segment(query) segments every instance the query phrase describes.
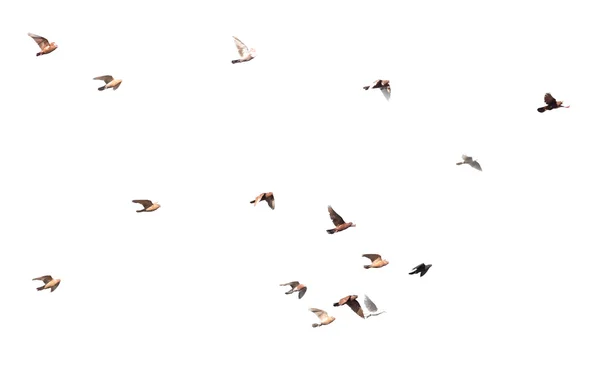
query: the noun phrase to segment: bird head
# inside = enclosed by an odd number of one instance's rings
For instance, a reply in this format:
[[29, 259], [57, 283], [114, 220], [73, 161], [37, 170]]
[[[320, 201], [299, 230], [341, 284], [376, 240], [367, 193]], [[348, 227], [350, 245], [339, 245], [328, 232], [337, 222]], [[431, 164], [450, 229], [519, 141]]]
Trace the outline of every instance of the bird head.
[[331, 318], [331, 322], [335, 321], [336, 318], [332, 316], [330, 316]]
[[560, 107], [562, 106], [563, 102], [564, 101], [557, 101], [557, 106]]
[[352, 222], [349, 223], [351, 223], [350, 227], [356, 227], [356, 224]]
[[256, 56], [256, 52], [257, 53], [255, 49], [254, 48], [250, 48], [249, 51], [252, 56]]
[[51, 45], [52, 46], [56, 48], [59, 46], [54, 42], [52, 42]]

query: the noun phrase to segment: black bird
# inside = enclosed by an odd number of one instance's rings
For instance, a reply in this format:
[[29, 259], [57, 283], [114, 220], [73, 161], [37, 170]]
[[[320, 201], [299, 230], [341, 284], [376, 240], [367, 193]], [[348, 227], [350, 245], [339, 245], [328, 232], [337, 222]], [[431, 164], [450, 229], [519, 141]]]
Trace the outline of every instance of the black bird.
[[423, 263], [413, 268], [413, 271], [408, 274], [412, 275], [418, 273], [420, 273], [420, 277], [421, 277], [426, 274], [429, 269], [432, 265], [431, 264], [427, 265], [426, 265]]
[[571, 107], [569, 106], [563, 106], [563, 101], [556, 101], [556, 100], [550, 93], [546, 93], [544, 98], [544, 102], [545, 102], [547, 106], [537, 108], [537, 111], [541, 113], [545, 112], [546, 110], [550, 110], [562, 107], [567, 108]]

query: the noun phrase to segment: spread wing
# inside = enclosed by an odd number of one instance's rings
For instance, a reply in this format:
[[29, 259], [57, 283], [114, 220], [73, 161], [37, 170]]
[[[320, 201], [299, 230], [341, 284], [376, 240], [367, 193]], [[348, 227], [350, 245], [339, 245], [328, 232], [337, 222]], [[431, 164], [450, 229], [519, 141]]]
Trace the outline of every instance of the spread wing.
[[361, 256], [368, 258], [373, 262], [379, 259], [381, 259], [381, 256], [378, 254], [364, 254]]
[[463, 154], [462, 157], [463, 161], [468, 163], [468, 162], [472, 161], [472, 157], [468, 156]]
[[51, 293], [59, 286], [60, 282], [59, 282], [52, 287], [51, 288]]
[[50, 45], [47, 39], [43, 37], [30, 33], [28, 33], [28, 36], [32, 37], [36, 43], [37, 43], [41, 50]]
[[233, 36], [238, 52], [240, 56], [240, 57], [244, 57], [248, 55], [249, 51], [247, 46], [241, 41], [237, 38], [238, 37]]
[[333, 223], [336, 227], [340, 225], [345, 223], [345, 222], [342, 217], [335, 212], [330, 205], [329, 207], [328, 205], [328, 209], [330, 216], [330, 217]]
[[424, 263], [421, 264], [413, 268], [413, 270], [416, 270], [421, 271], [425, 265]]
[[132, 200], [133, 203], [137, 203], [143, 205], [145, 209], [149, 207], [153, 204], [152, 201], [148, 200]]
[[347, 304], [356, 314], [362, 318], [364, 318], [364, 314], [359, 302], [355, 299], [350, 301]]
[[47, 275], [36, 278], [31, 279], [34, 280], [40, 280], [44, 282], [44, 284], [46, 284], [52, 280], [53, 280], [52, 276], [48, 275]]
[[482, 171], [482, 169], [480, 165], [477, 161], [473, 161], [469, 163], [472, 167], [480, 171]]
[[364, 298], [364, 303], [367, 308], [369, 311], [370, 312], [377, 312], [377, 307], [367, 295], [365, 293]]
[[315, 308], [311, 308], [308, 310], [312, 312], [322, 321], [328, 320], [329, 316], [325, 311]]
[[120, 80], [114, 87], [113, 85], [113, 90], [117, 90], [120, 86], [122, 82]]
[[265, 194], [266, 193], [262, 193], [260, 194], [255, 198], [254, 202], [254, 206], [256, 206], [261, 200]]
[[281, 284], [279, 285], [282, 286], [292, 286], [290, 287], [294, 288], [300, 284], [298, 281], [292, 281], [292, 282]]
[[267, 196], [265, 200], [267, 201], [267, 203], [272, 210], [276, 209], [275, 208], [275, 202], [274, 195], [271, 194], [270, 196]]
[[301, 299], [303, 297], [307, 290], [307, 287], [305, 287], [299, 291], [298, 294], [298, 298]]
[[556, 100], [550, 93], [546, 93], [544, 98], [544, 102], [548, 105], [554, 105], [556, 104]]
[[114, 79], [113, 78], [111, 75], [105, 75], [103, 76], [99, 76], [92, 79], [97, 80], [101, 80], [108, 84], [110, 82]]

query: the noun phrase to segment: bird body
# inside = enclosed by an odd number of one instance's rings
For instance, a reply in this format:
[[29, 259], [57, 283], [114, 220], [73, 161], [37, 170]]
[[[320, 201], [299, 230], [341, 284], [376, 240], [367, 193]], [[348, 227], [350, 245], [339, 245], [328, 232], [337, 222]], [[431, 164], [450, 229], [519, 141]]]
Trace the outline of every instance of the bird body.
[[158, 203], [153, 203], [152, 201], [148, 200], [132, 200], [133, 203], [137, 203], [143, 205], [144, 207], [143, 209], [137, 210], [135, 211], [138, 212], [151, 212], [156, 210], [161, 207]]
[[51, 293], [58, 287], [61, 281], [60, 279], [53, 279], [51, 275], [47, 275], [36, 278], [31, 279], [34, 281], [36, 280], [40, 280], [44, 282], [44, 285], [37, 288], [38, 292], [39, 291], [46, 289], [51, 289]]
[[325, 231], [329, 234], [333, 234], [337, 232], [340, 232], [350, 227], [355, 227], [356, 225], [354, 223], [350, 222], [345, 222], [342, 217], [337, 214], [332, 208], [331, 206], [328, 206], [328, 210], [330, 215], [330, 218], [336, 227]]
[[335, 321], [335, 317], [331, 316], [328, 315], [328, 313], [320, 309], [315, 308], [311, 308], [308, 310], [312, 312], [319, 318], [320, 322], [321, 323], [313, 323], [312, 326], [314, 328], [330, 324], [334, 321]]
[[237, 37], [233, 36], [240, 58], [231, 61], [232, 63], [233, 64], [245, 62], [252, 60], [256, 55], [256, 51], [253, 47], [249, 49], [242, 41], [240, 41]]
[[571, 106], [565, 106], [563, 105], [563, 101], [556, 101], [556, 100], [550, 93], [546, 93], [544, 97], [544, 101], [546, 105], [547, 106], [537, 108], [537, 111], [541, 113], [545, 112], [546, 110], [550, 110], [563, 107], [565, 108], [569, 108]]
[[432, 265], [431, 264], [427, 265], [426, 265], [423, 263], [413, 268], [413, 271], [408, 274], [412, 275], [418, 273], [420, 273], [420, 277], [424, 276]]
[[273, 210], [275, 209], [275, 201], [274, 196], [272, 192], [268, 192], [266, 193], [262, 193], [257, 196], [254, 201], [249, 202], [255, 206], [261, 201], [266, 201], [270, 208]]
[[356, 295], [348, 295], [332, 305], [335, 307], [337, 307], [345, 305], [349, 306], [358, 316], [364, 319], [364, 314], [362, 308], [360, 304], [357, 300], [358, 296]]
[[50, 43], [46, 38], [36, 35], [32, 33], [28, 33], [28, 36], [32, 37], [34, 40], [38, 45], [41, 51], [36, 54], [36, 56], [39, 56], [51, 53], [52, 52], [57, 49], [58, 45], [54, 42]]
[[463, 154], [462, 156], [463, 162], [459, 162], [455, 164], [458, 165], [467, 164], [476, 169], [480, 171], [482, 171], [482, 169], [479, 163], [475, 160], [468, 156]]
[[362, 256], [370, 259], [372, 263], [369, 265], [364, 265], [365, 270], [366, 269], [373, 268], [380, 268], [385, 266], [389, 264], [389, 262], [381, 257], [379, 254], [363, 254]]
[[298, 292], [298, 299], [301, 299], [307, 291], [307, 287], [305, 285], [301, 284], [297, 281], [293, 281], [288, 283], [280, 284], [280, 286], [289, 286], [292, 288], [286, 292], [284, 293], [288, 295], [294, 293], [294, 292]]
[[99, 76], [92, 79], [95, 80], [101, 80], [105, 82], [105, 85], [98, 88], [99, 91], [103, 91], [103, 90], [111, 88], [115, 91], [118, 89], [122, 82], [122, 80], [120, 79], [115, 79], [110, 75], [105, 75], [103, 76]]

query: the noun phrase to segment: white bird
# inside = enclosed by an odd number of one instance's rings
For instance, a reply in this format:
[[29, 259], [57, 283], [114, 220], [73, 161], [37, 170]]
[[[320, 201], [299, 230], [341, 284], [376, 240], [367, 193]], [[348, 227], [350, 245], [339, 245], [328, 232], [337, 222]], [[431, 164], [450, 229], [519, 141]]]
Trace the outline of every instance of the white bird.
[[244, 43], [234, 36], [233, 36], [238, 52], [240, 56], [240, 59], [232, 60], [232, 64], [240, 63], [249, 61], [256, 57], [256, 50], [253, 48], [248, 48]]
[[367, 318], [371, 316], [376, 316], [386, 312], [386, 311], [377, 312], [378, 310], [377, 306], [373, 303], [371, 299], [365, 294], [364, 297], [364, 303], [367, 309], [367, 310], [371, 313], [364, 318]]

